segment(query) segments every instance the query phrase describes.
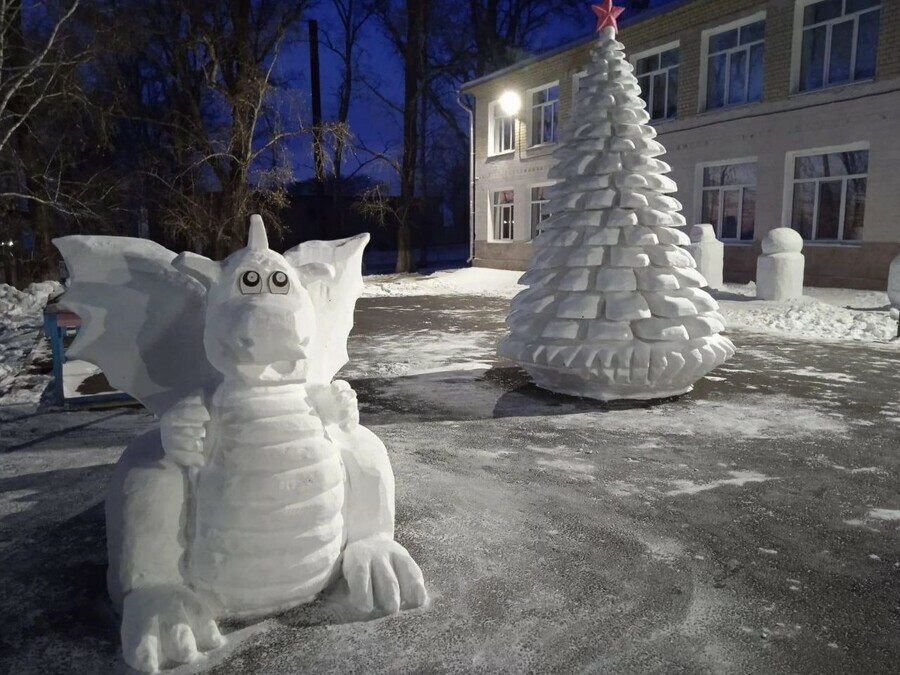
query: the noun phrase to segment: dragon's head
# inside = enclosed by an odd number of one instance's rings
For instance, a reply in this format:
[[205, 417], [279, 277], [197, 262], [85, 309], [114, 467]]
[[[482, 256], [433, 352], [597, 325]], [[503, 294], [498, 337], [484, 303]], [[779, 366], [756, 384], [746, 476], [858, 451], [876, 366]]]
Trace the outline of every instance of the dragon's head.
[[295, 269], [283, 256], [269, 248], [265, 229], [261, 216], [253, 215], [251, 221], [247, 246], [220, 263], [192, 253], [181, 253], [173, 262], [174, 267], [202, 283], [207, 290], [204, 344], [209, 362], [222, 373], [251, 383], [303, 381], [307, 375], [307, 348], [316, 331], [314, 306], [303, 283], [315, 278], [333, 276], [334, 268], [329, 264], [313, 263]]

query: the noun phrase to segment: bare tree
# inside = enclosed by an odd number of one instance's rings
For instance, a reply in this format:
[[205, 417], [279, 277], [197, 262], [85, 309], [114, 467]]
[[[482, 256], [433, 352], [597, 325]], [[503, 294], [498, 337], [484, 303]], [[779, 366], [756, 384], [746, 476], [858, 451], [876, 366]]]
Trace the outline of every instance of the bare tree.
[[362, 0], [332, 0], [332, 4], [338, 17], [338, 35], [336, 40], [327, 30], [325, 34], [325, 45], [337, 55], [340, 61], [341, 74], [337, 92], [337, 114], [334, 121], [337, 129], [343, 132], [334, 134], [332, 169], [335, 188], [341, 183], [344, 155], [350, 136], [348, 121], [353, 95], [353, 88], [358, 76], [360, 52], [358, 44], [362, 31], [374, 13], [374, 9], [371, 5], [367, 6]]
[[305, 131], [300, 100], [284, 94], [276, 72], [285, 45], [299, 33], [301, 16], [309, 3], [289, 0], [107, 0], [121, 30], [108, 36], [109, 76], [120, 92], [118, 107], [122, 119], [134, 123], [134, 133], [146, 143], [139, 167], [150, 199], [166, 230], [199, 248], [210, 246], [214, 255], [221, 256], [243, 244], [248, 214], [260, 210], [275, 229], [280, 225], [278, 214], [286, 202], [286, 187], [293, 178], [286, 144], [289, 138]]

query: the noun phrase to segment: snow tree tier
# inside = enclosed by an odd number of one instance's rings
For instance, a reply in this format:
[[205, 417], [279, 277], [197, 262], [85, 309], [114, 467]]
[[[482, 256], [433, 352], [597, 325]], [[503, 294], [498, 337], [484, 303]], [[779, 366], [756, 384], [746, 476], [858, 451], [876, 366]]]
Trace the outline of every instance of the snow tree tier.
[[686, 393], [699, 378], [718, 366], [734, 353], [733, 343], [721, 334], [726, 325], [715, 300], [701, 288], [707, 285], [690, 254], [682, 246], [691, 244], [689, 237], [677, 227], [685, 224], [679, 201], [668, 195], [677, 191], [677, 184], [665, 175], [671, 166], [658, 159], [666, 150], [655, 138], [636, 79], [611, 26], [602, 29], [586, 77], [582, 80], [572, 120], [554, 157], [557, 161], [549, 176], [558, 181], [549, 191], [551, 217], [545, 221], [528, 268], [520, 282], [528, 287], [514, 298], [507, 321], [510, 331], [501, 341], [498, 353], [520, 364], [543, 389], [602, 400], [659, 398]]

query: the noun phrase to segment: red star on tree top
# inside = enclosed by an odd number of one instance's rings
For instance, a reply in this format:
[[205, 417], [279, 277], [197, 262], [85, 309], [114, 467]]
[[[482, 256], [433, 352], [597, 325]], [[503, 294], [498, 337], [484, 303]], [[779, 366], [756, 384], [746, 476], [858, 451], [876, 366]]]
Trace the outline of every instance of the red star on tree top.
[[604, 0], [603, 4], [599, 5], [592, 5], [592, 9], [598, 18], [597, 31], [598, 33], [608, 26], [612, 26], [615, 32], [618, 33], [617, 17], [624, 11], [625, 7], [614, 7], [611, 0]]

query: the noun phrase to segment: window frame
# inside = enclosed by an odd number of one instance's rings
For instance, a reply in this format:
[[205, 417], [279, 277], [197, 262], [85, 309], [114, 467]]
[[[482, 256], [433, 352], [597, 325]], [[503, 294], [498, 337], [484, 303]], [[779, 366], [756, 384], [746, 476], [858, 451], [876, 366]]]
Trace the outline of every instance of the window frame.
[[[741, 103], [724, 103], [722, 107], [707, 108], [709, 73], [710, 42], [712, 37], [718, 34], [732, 30], [761, 21], [767, 21], [767, 12], [763, 10], [730, 22], [717, 25], [701, 32], [700, 73], [698, 99], [698, 113], [728, 110], [761, 102], [762, 98], [758, 101], [748, 101]], [[733, 53], [745, 48], [748, 53], [747, 76], [747, 86], [749, 91], [749, 71], [750, 67], [749, 56], [750, 47], [759, 43], [763, 45], [763, 91], [765, 83], [765, 57], [766, 29], [764, 28], [762, 40], [726, 50], [722, 53]]]
[[[790, 84], [790, 95], [800, 95], [818, 92], [837, 87], [852, 85], [865, 82], [871, 82], [876, 79], [878, 70], [877, 47], [876, 52], [875, 72], [872, 77], [856, 79], [852, 77], [848, 80], [832, 84], [825, 83], [821, 87], [810, 89], [800, 89], [800, 81], [803, 55], [802, 50], [804, 32], [811, 28], [803, 26], [803, 19], [805, 8], [823, 0], [796, 0], [794, 7], [794, 15], [792, 41]], [[830, 50], [833, 24], [845, 21], [848, 15], [843, 13], [840, 17], [821, 22], [812, 26], [828, 25], [828, 30], [826, 38], [825, 59], [823, 66], [823, 82], [827, 75], [830, 56]], [[862, 14], [876, 10], [876, 8], [869, 8], [851, 14], [857, 16], [854, 20], [855, 26], [852, 45], [851, 64], [851, 72], [855, 70], [857, 56], [859, 25], [858, 17]], [[883, 13], [879, 18], [879, 41], [880, 43], [884, 4], [884, 0], [880, 1], [877, 9]], [[842, 8], [846, 10], [846, 0], [843, 0]]]
[[[536, 188], [545, 188], [555, 185], [556, 181], [544, 181], [528, 185], [529, 209], [530, 240], [533, 241], [540, 233], [536, 228], [533, 218], [533, 209], [535, 204], [547, 204], [551, 201], [546, 197], [542, 200], [535, 201], [533, 198], [533, 190]], [[538, 224], [544, 222], [545, 218], [541, 218]], [[541, 210], [543, 216], [543, 207]], [[549, 212], [546, 217], [549, 217]]]
[[[525, 98], [524, 103], [528, 106], [527, 119], [527, 133], [526, 146], [527, 150], [533, 150], [558, 144], [559, 140], [560, 124], [560, 97], [561, 91], [559, 87], [559, 79], [537, 87], [529, 89], [525, 92]], [[556, 123], [555, 128], [556, 140], [548, 141], [543, 141], [537, 144], [531, 144], [532, 135], [534, 127], [534, 116], [535, 106], [533, 102], [533, 98], [534, 94], [555, 87], [557, 88], [556, 110]], [[542, 108], [552, 106], [552, 103], [544, 103], [538, 105]]]
[[[499, 100], [490, 102], [488, 110], [488, 157], [495, 157], [514, 154], [516, 150], [518, 128], [516, 115], [497, 114], [498, 111], [502, 113], [500, 106]], [[496, 131], [496, 122], [500, 119], [507, 119], [511, 120], [512, 126], [512, 146], [509, 150], [495, 151]]]
[[[816, 189], [814, 203], [812, 239], [803, 239], [805, 246], [810, 244], [829, 245], [861, 245], [864, 239], [842, 239], [847, 198], [846, 181], [865, 177], [867, 181], [866, 190], [868, 195], [868, 183], [871, 173], [871, 148], [867, 141], [786, 152], [784, 181], [782, 226], [793, 229], [793, 196], [795, 184], [801, 182], [816, 182]], [[869, 152], [869, 162], [866, 174], [851, 174], [843, 176], [798, 179], [794, 177], [797, 158], [824, 155], [834, 153], [853, 152], [864, 151]], [[842, 179], [842, 188], [837, 239], [819, 239], [815, 238], [818, 228], [818, 207], [819, 183]], [[865, 213], [863, 219], [863, 230], [865, 233]]]
[[[742, 215], [744, 196], [743, 192], [750, 184], [740, 184], [725, 186], [715, 186], [707, 188], [703, 184], [704, 169], [717, 166], [748, 164], [755, 164], [757, 168], [757, 183], [752, 186], [758, 193], [759, 175], [759, 164], [757, 156], [719, 159], [696, 163], [695, 168], [695, 222], [700, 223], [709, 222], [703, 219], [703, 192], [715, 190], [719, 192], [719, 206], [720, 222], [723, 209], [723, 193], [729, 188], [734, 189], [741, 188], [740, 192], [739, 211]], [[748, 239], [741, 239], [740, 235], [742, 223], [738, 223], [736, 229], [737, 237], [724, 238], [721, 233], [722, 223], [712, 223], [718, 239], [729, 244], [752, 244], [756, 236], [756, 213], [754, 213], [754, 222], [753, 237]]]
[[[648, 74], [637, 76], [637, 62], [642, 59], [674, 49], [678, 49], [678, 61], [676, 65], [663, 68], [662, 67], [658, 70], [650, 71], [651, 81], [654, 74], [666, 72], [666, 101], [668, 101], [669, 85], [669, 72], [673, 69], [680, 69], [681, 61], [680, 40], [676, 40], [671, 42], [637, 53], [629, 57], [629, 61], [634, 69], [634, 76], [638, 80]], [[653, 118], [650, 104], [648, 103], [647, 111], [651, 116], [651, 122], [664, 122], [674, 120], [678, 118], [677, 107], [677, 100], [678, 96], [676, 90], [676, 113], [672, 116], [667, 116], [660, 118]]]
[[[515, 212], [516, 192], [513, 186], [489, 189], [488, 198], [490, 218], [490, 233], [492, 242], [505, 243], [516, 241]], [[500, 238], [502, 218], [498, 221], [495, 209], [499, 208], [502, 209], [508, 206], [512, 211], [512, 217], [510, 220], [510, 238]], [[512, 201], [501, 204], [495, 204], [494, 200], [496, 195], [504, 192], [508, 192], [512, 193]]]

